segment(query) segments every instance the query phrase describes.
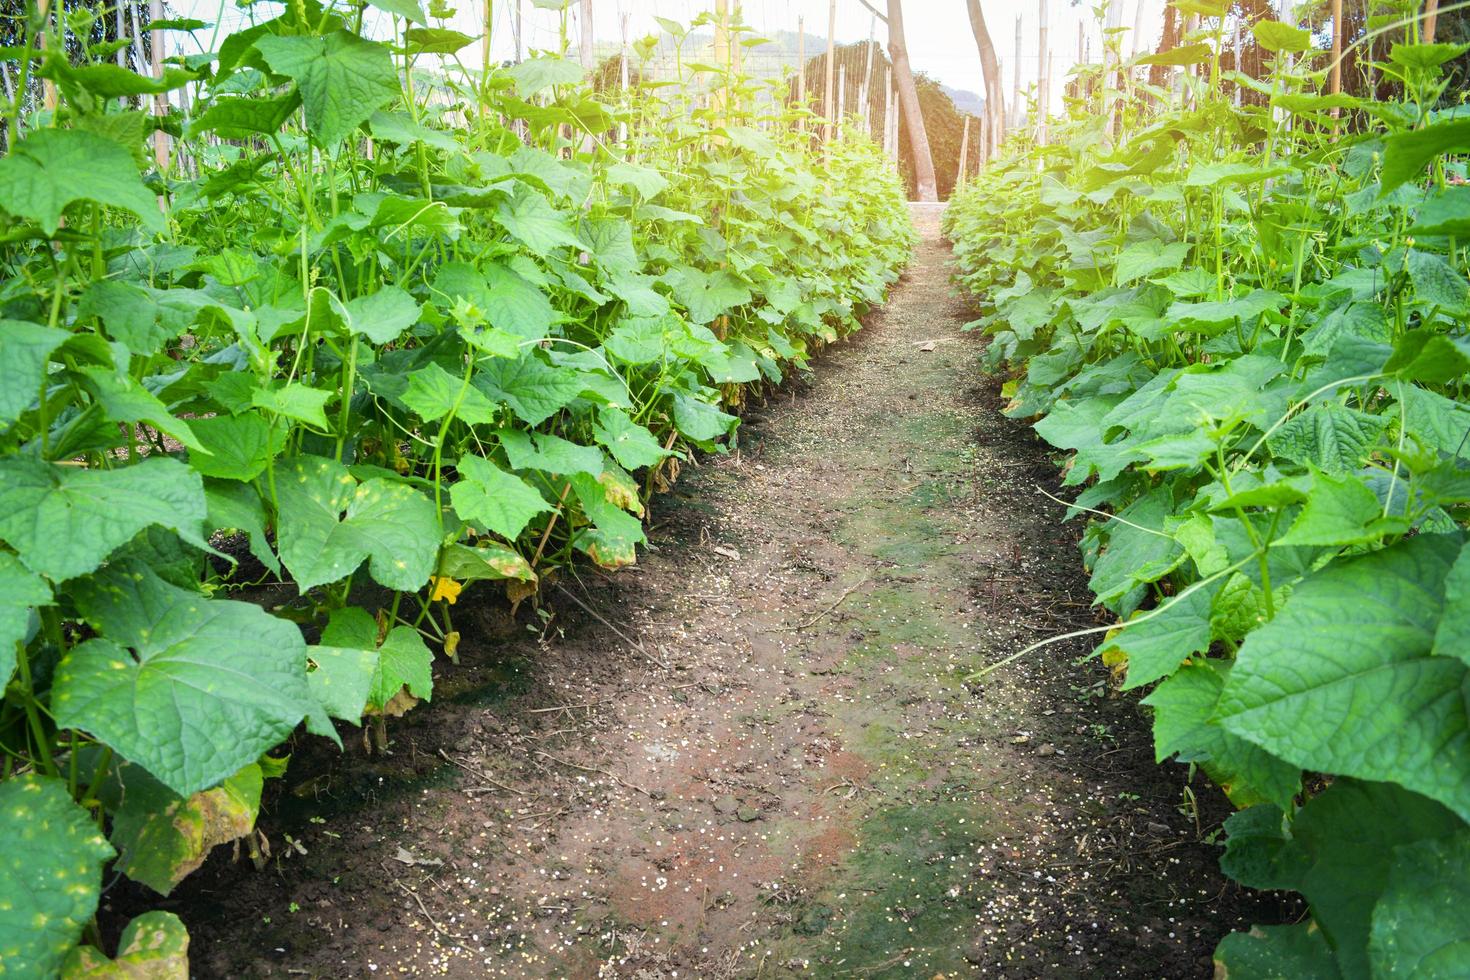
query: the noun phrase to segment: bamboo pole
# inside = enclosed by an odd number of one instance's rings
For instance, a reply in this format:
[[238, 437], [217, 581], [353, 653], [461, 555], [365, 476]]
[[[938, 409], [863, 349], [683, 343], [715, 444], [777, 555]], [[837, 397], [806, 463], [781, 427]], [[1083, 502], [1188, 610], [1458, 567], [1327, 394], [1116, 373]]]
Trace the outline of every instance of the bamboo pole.
[[[1341, 70], [1340, 63], [1342, 54], [1343, 24], [1342, 0], [1331, 0], [1332, 35], [1329, 86], [1329, 94], [1334, 95], [1339, 94], [1341, 90]], [[1331, 112], [1334, 119], [1338, 118], [1339, 110], [1334, 107]]]
[[[164, 70], [163, 66], [165, 42], [164, 31], [153, 30], [150, 37], [152, 62], [152, 74], [155, 79], [162, 79]], [[156, 130], [153, 137], [155, 159], [160, 173], [166, 172], [169, 165], [169, 147], [167, 134], [160, 130]], [[158, 93], [153, 99], [153, 116], [160, 117], [167, 115], [168, 103], [165, 93]], [[162, 0], [150, 0], [150, 21], [163, 20]]]
[[1015, 25], [1015, 61], [1013, 74], [1012, 129], [1021, 126], [1023, 118], [1021, 78], [1022, 74], [1021, 65], [1021, 54], [1023, 46], [1023, 19], [1022, 15], [1017, 15]]
[[977, 149], [980, 167], [984, 167], [989, 162], [990, 120], [990, 113], [988, 112], [980, 117], [979, 134]]
[[1437, 23], [1437, 16], [1439, 5], [1439, 0], [1426, 0], [1424, 10], [1421, 32], [1422, 43], [1430, 44], [1435, 42]]
[[870, 36], [868, 42], [863, 80], [860, 89], [860, 106], [865, 132], [871, 135], [871, 114], [870, 110], [871, 94], [871, 81], [875, 46], [876, 16], [870, 21]]
[[594, 35], [592, 5], [592, 0], [580, 0], [580, 59], [583, 69], [590, 74], [596, 67], [594, 48]]
[[828, 26], [823, 105], [822, 109], [824, 121], [822, 136], [824, 142], [830, 141], [833, 133], [833, 122], [835, 63], [835, 33], [837, 0], [829, 0], [829, 22]]
[[1049, 0], [1039, 0], [1039, 22], [1038, 65], [1039, 77], [1037, 141], [1044, 145], [1047, 138], [1047, 122], [1050, 110], [1050, 87]]
[[[37, 5], [42, 23], [41, 31], [37, 41], [36, 46], [39, 51], [44, 51], [46, 47], [51, 21], [50, 9], [52, 0], [37, 0]], [[56, 87], [53, 81], [49, 79], [43, 79], [43, 106], [48, 113], [54, 113], [58, 104]]]
[[834, 130], [835, 138], [840, 141], [842, 137], [842, 130], [846, 109], [845, 99], [846, 89], [846, 65], [841, 63], [838, 67], [837, 96], [837, 109]]
[[894, 148], [891, 136], [894, 104], [894, 95], [891, 77], [891, 67], [885, 67], [884, 86], [885, 96], [883, 122], [883, 145], [884, 151], [891, 159], [894, 155]]
[[804, 16], [799, 15], [797, 28], [798, 38], [798, 50], [797, 57], [799, 69], [797, 84], [797, 102], [799, 106], [804, 106], [806, 99], [806, 68], [805, 43]]
[[955, 185], [956, 192], [963, 187], [967, 173], [971, 117], [966, 113], [964, 120], [958, 170]]
[[[621, 16], [621, 39], [619, 80], [621, 93], [624, 100], [624, 107], [628, 104], [630, 84], [629, 57], [629, 23], [630, 15], [624, 12]], [[628, 143], [629, 131], [626, 120], [619, 123], [619, 143], [624, 145]]]

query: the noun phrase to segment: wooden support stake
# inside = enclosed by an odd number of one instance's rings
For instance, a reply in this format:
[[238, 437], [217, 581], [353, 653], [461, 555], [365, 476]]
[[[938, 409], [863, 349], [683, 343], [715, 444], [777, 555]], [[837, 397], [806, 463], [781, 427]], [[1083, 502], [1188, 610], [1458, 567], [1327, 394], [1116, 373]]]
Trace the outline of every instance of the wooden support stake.
[[959, 158], [959, 163], [955, 186], [956, 193], [963, 187], [967, 173], [971, 118], [967, 113], [964, 118], [961, 148]]
[[592, 0], [580, 0], [580, 59], [583, 69], [590, 74], [596, 67], [594, 48], [594, 33], [592, 9]]
[[1039, 79], [1037, 141], [1044, 146], [1047, 138], [1047, 122], [1050, 110], [1050, 83], [1049, 12], [1049, 0], [1039, 0], [1039, 30], [1038, 63]]
[[843, 121], [846, 113], [846, 105], [845, 101], [846, 89], [845, 64], [839, 64], [838, 69], [837, 92], [837, 109], [834, 129], [835, 139], [841, 141]]
[[[162, 79], [164, 71], [163, 67], [165, 40], [163, 31], [153, 30], [150, 36], [152, 61], [152, 74], [155, 79]], [[155, 131], [153, 138], [155, 159], [160, 173], [166, 172], [169, 165], [169, 146], [167, 134], [160, 129]], [[168, 103], [166, 94], [160, 93], [153, 98], [153, 115], [158, 118], [168, 114]], [[159, 21], [163, 19], [162, 0], [150, 0], [150, 21]]]
[[798, 16], [798, 24], [797, 28], [798, 38], [798, 64], [799, 70], [797, 82], [797, 102], [799, 106], [804, 106], [806, 101], [806, 69], [804, 16]]
[[[1336, 95], [1341, 92], [1341, 69], [1340, 64], [1342, 55], [1343, 21], [1342, 0], [1331, 0], [1332, 35], [1329, 86], [1329, 94]], [[1339, 109], [1335, 107], [1331, 111], [1332, 118], [1337, 119], [1339, 115]]]
[[863, 121], [865, 133], [871, 134], [871, 114], [870, 110], [871, 94], [871, 80], [874, 57], [876, 25], [876, 15], [870, 23], [870, 36], [868, 42], [863, 80], [860, 89], [860, 111]]
[[1426, 0], [1425, 4], [1421, 30], [1422, 43], [1431, 44], [1435, 42], [1437, 23], [1437, 16], [1439, 5], [1439, 0]]
[[[629, 58], [629, 14], [623, 12], [621, 19], [620, 86], [625, 108], [629, 97], [630, 81]], [[619, 123], [619, 144], [627, 145], [629, 133], [628, 125], [626, 121]]]
[[833, 132], [835, 61], [835, 33], [837, 0], [829, 0], [829, 22], [828, 26], [823, 105], [822, 109], [824, 121], [822, 136], [824, 142], [830, 142]]
[[1021, 54], [1023, 46], [1023, 16], [1017, 15], [1015, 26], [1015, 60], [1013, 76], [1013, 120], [1011, 124], [1011, 128], [1017, 128], [1022, 125], [1024, 115], [1022, 106], [1021, 69]]
[[894, 95], [891, 77], [891, 67], [885, 67], [884, 86], [885, 97], [883, 117], [883, 145], [884, 151], [891, 159], [894, 155], [894, 147], [891, 135], [894, 110]]

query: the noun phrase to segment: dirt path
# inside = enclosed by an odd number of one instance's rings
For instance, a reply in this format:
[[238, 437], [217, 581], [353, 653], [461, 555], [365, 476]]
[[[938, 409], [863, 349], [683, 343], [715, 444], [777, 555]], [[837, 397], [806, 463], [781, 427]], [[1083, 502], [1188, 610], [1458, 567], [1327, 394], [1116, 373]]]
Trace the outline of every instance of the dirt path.
[[1133, 700], [1109, 697], [1102, 667], [1075, 662], [1086, 647], [1059, 645], [972, 689], [962, 679], [978, 665], [1090, 618], [1074, 540], [1033, 487], [1054, 473], [1025, 427], [1002, 418], [949, 282], [933, 212], [910, 273], [866, 331], [822, 357], [810, 387], [753, 412], [738, 454], [686, 470], [674, 492], [655, 502], [655, 548], [636, 569], [605, 579], [589, 573], [550, 592], [548, 615], [507, 624], [500, 606], [458, 607], [464, 664], [448, 673], [433, 702], [392, 725], [392, 756], [337, 755], [306, 746], [292, 765], [294, 784], [261, 823], [273, 842], [274, 868], [261, 875], [217, 859], [171, 903], [192, 926], [197, 975], [643, 977], [1207, 976], [1213, 942], [1241, 920], [1274, 916], [1225, 886], [1206, 836], [1217, 813], [1187, 806], [1183, 767], [1153, 767], [1146, 721]]

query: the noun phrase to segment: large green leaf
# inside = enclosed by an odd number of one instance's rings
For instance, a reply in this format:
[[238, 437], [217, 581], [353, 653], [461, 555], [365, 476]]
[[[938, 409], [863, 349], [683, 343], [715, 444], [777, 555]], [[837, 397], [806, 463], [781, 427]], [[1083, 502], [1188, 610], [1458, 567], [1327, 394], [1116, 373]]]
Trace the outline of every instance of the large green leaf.
[[1440, 308], [1446, 313], [1464, 313], [1470, 304], [1470, 285], [1459, 271], [1442, 256], [1412, 248], [1408, 254], [1406, 262], [1414, 287], [1416, 299]]
[[16, 644], [26, 640], [33, 607], [52, 604], [52, 591], [43, 580], [24, 566], [14, 555], [0, 551], [0, 692], [6, 687], [17, 664]]
[[493, 400], [505, 402], [522, 421], [532, 425], [538, 425], [567, 405], [580, 394], [584, 386], [579, 372], [549, 366], [535, 353], [526, 350], [518, 359], [493, 358], [483, 363], [471, 382]]
[[1179, 761], [1199, 763], [1238, 807], [1266, 802], [1286, 807], [1301, 787], [1298, 768], [1282, 761], [1219, 726], [1211, 719], [1227, 676], [1225, 666], [1206, 660], [1184, 665], [1143, 701], [1154, 709], [1154, 732], [1158, 762], [1177, 755]]
[[301, 93], [308, 128], [323, 146], [332, 149], [377, 110], [400, 95], [400, 90], [389, 48], [383, 44], [366, 40], [346, 31], [337, 31], [324, 36], [262, 36], [255, 45], [272, 71], [295, 80]]
[[697, 324], [708, 324], [734, 307], [750, 303], [753, 297], [750, 289], [730, 272], [719, 270], [711, 274], [689, 267], [683, 267], [667, 277], [675, 288], [675, 298], [686, 307], [691, 321]]
[[1467, 666], [1455, 658], [1430, 655], [1443, 608], [1446, 580], [1460, 550], [1459, 535], [1421, 535], [1372, 554], [1335, 562], [1304, 580], [1274, 620], [1248, 635], [1220, 699], [1217, 718], [1224, 729], [1302, 768], [1397, 783], [1436, 799], [1470, 819], [1470, 734]]
[[1214, 954], [1215, 976], [1232, 980], [1342, 980], [1329, 947], [1320, 929], [1312, 922], [1291, 925], [1271, 926], [1254, 926], [1247, 932], [1232, 932], [1219, 943]]
[[18, 419], [28, 406], [36, 402], [51, 354], [71, 336], [67, 331], [25, 321], [0, 319], [0, 424], [8, 425]]
[[280, 509], [278, 539], [279, 555], [301, 591], [345, 578], [367, 559], [373, 580], [391, 589], [414, 592], [428, 581], [438, 549], [439, 525], [432, 503], [410, 486], [378, 477], [359, 484], [341, 463], [323, 457], [301, 456], [276, 465], [275, 486]]
[[1470, 149], [1470, 118], [1445, 118], [1419, 129], [1401, 131], [1386, 137], [1379, 180], [1382, 193], [1387, 193], [1409, 181], [1422, 179], [1428, 164], [1441, 154]]
[[64, 960], [96, 910], [99, 896], [101, 864], [116, 853], [101, 834], [90, 813], [75, 803], [61, 780], [30, 773], [12, 776], [0, 783], [0, 898], [0, 963], [8, 976], [46, 978], [56, 976]]
[[696, 443], [710, 443], [732, 432], [739, 423], [739, 419], [722, 411], [716, 406], [696, 397], [676, 393], [673, 400], [673, 410], [675, 425], [680, 434]]
[[51, 703], [58, 726], [86, 731], [142, 767], [179, 796], [187, 796], [220, 783], [284, 739], [303, 718], [311, 703], [305, 679], [305, 644], [297, 627], [245, 601], [213, 600], [166, 583], [145, 565], [124, 561], [73, 585], [73, 596], [81, 616], [101, 635], [74, 647], [57, 667]]
[[382, 345], [396, 340], [403, 332], [417, 323], [421, 313], [421, 306], [405, 289], [389, 285], [369, 295], [350, 299], [345, 305], [347, 325], [349, 329], [366, 337], [375, 344]]
[[1463, 975], [1470, 961], [1470, 883], [1470, 830], [1463, 830], [1448, 838], [1416, 842], [1396, 849], [1384, 891], [1373, 913], [1369, 948], [1372, 976], [1386, 980], [1415, 980]]
[[621, 466], [631, 470], [654, 465], [672, 453], [663, 448], [648, 429], [632, 421], [626, 413], [616, 408], [605, 408], [599, 411], [595, 431], [598, 442], [608, 450]]
[[71, 951], [61, 972], [66, 980], [188, 980], [190, 973], [188, 954], [189, 936], [183, 923], [174, 913], [155, 910], [141, 914], [129, 922], [120, 935], [116, 959], [109, 959], [93, 946], [81, 946]]
[[94, 366], [83, 368], [79, 372], [88, 391], [101, 406], [109, 418], [117, 422], [139, 422], [158, 430], [188, 448], [202, 454], [207, 452], [195, 435], [190, 424], [170, 413], [164, 403], [128, 374], [109, 367]]
[[465, 456], [455, 465], [461, 479], [451, 487], [451, 501], [460, 517], [478, 522], [490, 530], [514, 542], [529, 521], [537, 515], [552, 509], [539, 492], [514, 475], [505, 472], [488, 460], [477, 456]]
[[501, 203], [498, 213], [499, 222], [511, 235], [534, 253], [544, 257], [558, 249], [568, 247], [582, 249], [587, 247], [577, 235], [570, 216], [554, 207], [540, 191], [523, 183], [518, 185], [511, 198]]
[[1327, 402], [1312, 407], [1290, 419], [1272, 434], [1268, 442], [1271, 452], [1277, 456], [1304, 465], [1310, 464], [1328, 473], [1336, 475], [1358, 471], [1387, 427], [1388, 418], [1347, 408], [1335, 402]]
[[1126, 284], [1138, 279], [1179, 268], [1189, 253], [1191, 246], [1184, 242], [1165, 243], [1156, 239], [1130, 245], [1120, 253], [1115, 270], [1116, 281], [1120, 284]]
[[337, 740], [335, 728], [329, 719], [343, 720], [355, 725], [361, 722], [378, 668], [379, 654], [375, 648], [358, 648], [319, 645], [308, 647], [309, 669], [307, 676], [308, 686], [319, 707], [307, 719], [308, 731]]
[[1103, 642], [1095, 652], [1100, 655], [1114, 650], [1126, 653], [1128, 665], [1124, 689], [1133, 689], [1153, 682], [1171, 673], [1188, 657], [1208, 650], [1211, 641], [1210, 612], [1212, 598], [1217, 589], [1200, 588], [1151, 612], [1149, 618], [1139, 622], [1124, 624], [1124, 628]]
[[1470, 545], [1461, 550], [1445, 581], [1445, 608], [1434, 638], [1433, 653], [1440, 656], [1457, 657], [1470, 667]]
[[1185, 559], [1184, 549], [1173, 537], [1160, 531], [1171, 511], [1168, 490], [1161, 488], [1139, 498], [1119, 512], [1118, 519], [1108, 525], [1107, 546], [1094, 564], [1090, 584], [1101, 603], [1121, 614], [1129, 613], [1137, 607], [1142, 595], [1142, 586], [1160, 579]]
[[245, 481], [252, 480], [263, 472], [285, 445], [287, 426], [278, 420], [274, 425], [257, 413], [251, 412], [239, 415], [224, 415], [192, 420], [191, 427], [196, 438], [208, 454], [191, 454], [190, 463], [195, 470], [208, 477]]
[[149, 230], [162, 231], [165, 222], [156, 197], [143, 183], [130, 153], [112, 141], [82, 130], [46, 128], [32, 132], [0, 160], [0, 206], [14, 215], [36, 221], [44, 233], [52, 236], [60, 226], [63, 212], [72, 202], [87, 201], [132, 212]]
[[136, 465], [104, 470], [58, 465], [23, 456], [0, 460], [0, 538], [13, 547], [29, 568], [58, 582], [95, 570], [113, 550], [151, 524], [172, 529], [197, 547], [208, 548], [199, 535], [206, 512], [201, 476], [171, 458], [151, 458]]
[[427, 422], [437, 421], [454, 410], [456, 419], [472, 424], [484, 424], [493, 422], [500, 408], [479, 389], [465, 384], [462, 378], [456, 377], [433, 361], [408, 375], [406, 388], [401, 397], [404, 404]]
[[378, 651], [377, 665], [368, 690], [367, 709], [380, 713], [400, 714], [405, 710], [403, 694], [408, 696], [408, 707], [416, 700], [429, 700], [432, 693], [432, 654], [425, 645], [417, 630], [406, 626], [398, 626], [391, 630], [380, 645], [377, 641], [378, 625], [366, 611], [355, 606], [334, 611], [322, 636], [323, 642], [334, 646]]
[[1308, 802], [1293, 821], [1291, 846], [1301, 855], [1290, 858], [1301, 874], [1293, 886], [1308, 898], [1314, 916], [1336, 953], [1340, 969], [1347, 980], [1367, 980], [1371, 975], [1368, 948], [1372, 913], [1387, 884], [1396, 848], [1419, 841], [1441, 838], [1463, 828], [1463, 824], [1443, 806], [1393, 785], [1342, 779]]

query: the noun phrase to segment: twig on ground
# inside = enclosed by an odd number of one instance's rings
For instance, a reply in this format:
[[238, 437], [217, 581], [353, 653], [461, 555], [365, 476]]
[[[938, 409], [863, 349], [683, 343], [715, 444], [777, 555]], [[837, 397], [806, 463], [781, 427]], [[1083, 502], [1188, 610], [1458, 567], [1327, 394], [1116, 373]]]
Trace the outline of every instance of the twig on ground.
[[653, 797], [649, 791], [628, 781], [608, 770], [573, 763], [543, 751], [538, 750], [535, 754], [569, 768], [589, 773], [604, 775], [614, 780], [620, 784], [645, 796]]
[[476, 777], [494, 786], [511, 793], [522, 796], [527, 795], [523, 791], [502, 783], [489, 776], [482, 771], [469, 766], [451, 757], [442, 748], [438, 750], [438, 754], [447, 761]]
[[450, 933], [440, 925], [428, 911], [420, 896], [401, 882], [395, 880], [395, 884], [406, 894], [413, 898], [424, 917], [435, 932], [442, 937], [452, 940], [458, 943], [464, 943], [468, 941], [463, 937]]
[[871, 572], [865, 571], [861, 578], [850, 586], [830, 605], [809, 619], [795, 626], [770, 627], [761, 631], [767, 633], [800, 631], [811, 627], [834, 611], [859, 588], [871, 578]]
[[658, 666], [666, 670], [671, 670], [670, 665], [659, 659], [652, 654], [638, 641], [630, 637], [620, 629], [615, 626], [589, 605], [559, 583], [555, 586], [560, 592], [568, 597], [584, 611], [593, 617], [636, 650], [643, 656]]

